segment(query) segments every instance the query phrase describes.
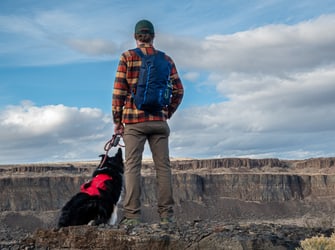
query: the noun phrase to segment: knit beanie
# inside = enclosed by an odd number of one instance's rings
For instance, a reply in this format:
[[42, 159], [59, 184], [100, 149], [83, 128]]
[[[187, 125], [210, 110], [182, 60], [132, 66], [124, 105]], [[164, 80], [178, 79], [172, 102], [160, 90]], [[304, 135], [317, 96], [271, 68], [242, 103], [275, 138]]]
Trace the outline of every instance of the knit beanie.
[[135, 28], [135, 34], [139, 34], [142, 30], [148, 30], [150, 34], [154, 34], [154, 29], [153, 25], [150, 21], [146, 20], [141, 20], [137, 22]]

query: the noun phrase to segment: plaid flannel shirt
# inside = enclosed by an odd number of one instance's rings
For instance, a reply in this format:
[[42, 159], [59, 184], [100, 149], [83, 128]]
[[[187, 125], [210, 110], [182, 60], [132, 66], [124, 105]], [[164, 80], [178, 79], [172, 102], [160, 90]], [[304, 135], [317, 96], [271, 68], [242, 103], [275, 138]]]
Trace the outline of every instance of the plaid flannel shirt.
[[[174, 62], [170, 57], [166, 55], [167, 60], [171, 61], [172, 67], [170, 77], [171, 78], [173, 87], [171, 104], [168, 107], [157, 113], [153, 114], [137, 109], [133, 101], [132, 94], [132, 90], [138, 82], [139, 73], [141, 64], [141, 58], [132, 50], [128, 50], [121, 55], [115, 78], [113, 93], [112, 106], [113, 120], [115, 124], [123, 123], [126, 124], [143, 122], [148, 121], [157, 121], [169, 119], [178, 107], [182, 100], [184, 92], [182, 83], [178, 75]], [[140, 47], [144, 54], [152, 54], [157, 53], [153, 45], [145, 44]]]

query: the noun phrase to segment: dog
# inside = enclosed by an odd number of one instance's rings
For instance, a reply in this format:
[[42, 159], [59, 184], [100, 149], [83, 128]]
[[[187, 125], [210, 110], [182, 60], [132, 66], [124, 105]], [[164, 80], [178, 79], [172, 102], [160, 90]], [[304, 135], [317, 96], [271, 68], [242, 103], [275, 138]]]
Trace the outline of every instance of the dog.
[[98, 168], [93, 173], [91, 180], [81, 185], [80, 192], [73, 196], [65, 205], [62, 209], [61, 212], [58, 223], [58, 228], [70, 226], [83, 225], [87, 224], [92, 225], [107, 224], [114, 225], [117, 219], [117, 204], [120, 198], [123, 184], [123, 177], [124, 167], [121, 148], [120, 147], [114, 157], [110, 157], [107, 155], [100, 155], [102, 158]]

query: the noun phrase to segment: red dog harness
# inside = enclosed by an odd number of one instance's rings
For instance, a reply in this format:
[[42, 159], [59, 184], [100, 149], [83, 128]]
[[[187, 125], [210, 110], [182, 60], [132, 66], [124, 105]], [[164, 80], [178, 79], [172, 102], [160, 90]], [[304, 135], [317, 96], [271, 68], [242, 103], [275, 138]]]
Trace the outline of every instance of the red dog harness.
[[112, 179], [109, 175], [105, 174], [100, 174], [96, 176], [95, 176], [90, 182], [82, 184], [81, 187], [81, 192], [86, 193], [91, 196], [100, 196], [99, 188], [101, 190], [106, 190], [107, 188], [104, 182], [107, 180], [112, 180]]

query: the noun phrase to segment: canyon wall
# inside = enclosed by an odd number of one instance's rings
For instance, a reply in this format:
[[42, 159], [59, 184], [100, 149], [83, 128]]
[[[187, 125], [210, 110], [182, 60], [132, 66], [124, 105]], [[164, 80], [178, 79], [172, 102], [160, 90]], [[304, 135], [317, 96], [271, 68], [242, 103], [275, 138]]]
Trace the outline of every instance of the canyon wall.
[[[299, 161], [286, 161], [275, 159], [242, 159], [232, 158], [225, 159], [172, 161], [174, 193], [176, 209], [179, 213], [191, 206], [195, 207], [196, 213], [187, 213], [188, 217], [210, 216], [207, 210], [215, 210], [222, 211], [222, 217], [228, 214], [227, 208], [238, 204], [247, 203], [246, 208], [255, 207], [268, 207], [272, 209], [272, 204], [290, 205], [294, 206], [315, 203], [334, 203], [335, 189], [334, 158], [324, 158]], [[33, 211], [37, 212], [50, 211], [57, 211], [78, 191], [81, 184], [90, 178], [91, 174], [97, 163], [42, 165], [0, 166], [0, 211], [14, 212]], [[150, 210], [155, 209], [156, 199], [156, 184], [154, 167], [152, 163], [144, 163], [142, 169], [143, 180], [142, 191], [142, 201], [144, 209], [148, 211], [146, 215], [154, 213]], [[253, 211], [254, 217], [257, 217], [257, 211]], [[264, 214], [261, 210], [259, 215], [263, 218]]]
[[[244, 223], [242, 222], [293, 224], [297, 226], [303, 226], [312, 227], [317, 226], [330, 227], [335, 224], [334, 216], [335, 198], [335, 158], [324, 158], [290, 161], [275, 159], [251, 159], [226, 158], [222, 159], [194, 160], [172, 160], [174, 197], [176, 219], [179, 224], [188, 221], [207, 221], [231, 223]], [[25, 232], [32, 232], [39, 228], [53, 228], [56, 224], [60, 209], [74, 194], [78, 192], [81, 184], [89, 179], [98, 162], [79, 163], [33, 164], [0, 166], [0, 223], [6, 226], [5, 233], [13, 235], [21, 230]], [[142, 168], [142, 212], [143, 221], [147, 223], [154, 223], [158, 221], [156, 191], [156, 183], [154, 167], [152, 162], [144, 162]], [[119, 217], [123, 216], [121, 211]]]

